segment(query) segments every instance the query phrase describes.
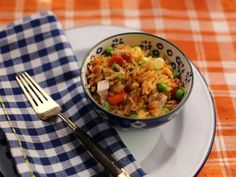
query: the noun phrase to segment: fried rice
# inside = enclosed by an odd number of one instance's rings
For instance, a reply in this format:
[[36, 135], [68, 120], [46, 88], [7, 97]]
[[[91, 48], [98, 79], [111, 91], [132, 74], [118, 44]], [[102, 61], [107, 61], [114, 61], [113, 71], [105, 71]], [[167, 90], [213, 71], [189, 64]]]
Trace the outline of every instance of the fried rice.
[[[87, 81], [90, 92], [94, 99], [107, 110], [119, 115], [134, 118], [138, 118], [142, 119], [156, 117], [165, 114], [175, 108], [183, 96], [185, 90], [182, 85], [180, 77], [181, 77], [180, 73], [173, 73], [175, 72], [168, 61], [163, 57], [150, 55], [152, 52], [148, 50], [143, 50], [138, 46], [121, 45], [116, 46], [115, 48], [107, 48], [102, 55], [97, 55], [91, 61], [88, 66]], [[182, 88], [182, 95], [178, 96], [177, 93]]]

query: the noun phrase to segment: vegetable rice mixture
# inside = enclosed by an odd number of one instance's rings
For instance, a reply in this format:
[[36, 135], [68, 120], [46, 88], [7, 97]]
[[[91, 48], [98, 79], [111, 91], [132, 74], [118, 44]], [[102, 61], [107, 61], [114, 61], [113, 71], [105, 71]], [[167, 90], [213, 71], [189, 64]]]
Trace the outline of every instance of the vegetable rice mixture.
[[186, 92], [180, 81], [181, 74], [178, 72], [173, 70], [168, 61], [163, 58], [155, 56], [152, 56], [150, 50], [143, 50], [137, 46], [133, 47], [121, 44], [113, 48], [109, 47], [104, 51], [103, 55], [98, 55], [92, 60], [88, 66], [87, 81], [91, 94], [95, 100], [107, 110], [119, 115], [134, 118], [147, 118], [156, 117], [164, 114], [175, 108]]

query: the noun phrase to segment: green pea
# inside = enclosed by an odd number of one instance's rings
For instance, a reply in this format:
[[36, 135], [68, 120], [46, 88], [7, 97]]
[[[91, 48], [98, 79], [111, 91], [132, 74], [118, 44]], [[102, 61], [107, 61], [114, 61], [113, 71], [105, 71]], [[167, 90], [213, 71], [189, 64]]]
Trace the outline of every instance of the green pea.
[[109, 103], [105, 101], [102, 105], [102, 106], [105, 110], [109, 111], [111, 107]]
[[112, 55], [112, 51], [114, 51], [114, 48], [110, 47], [109, 47], [105, 49], [105, 55], [110, 56]]
[[174, 78], [179, 78], [181, 75], [181, 73], [177, 71], [173, 71], [173, 74]]
[[185, 89], [181, 88], [177, 89], [177, 90], [175, 94], [175, 99], [179, 101], [182, 99], [185, 93]]
[[166, 92], [168, 87], [167, 84], [163, 83], [159, 83], [157, 86], [158, 91], [162, 92]]
[[129, 116], [131, 118], [136, 118], [137, 116], [138, 115], [134, 113]]

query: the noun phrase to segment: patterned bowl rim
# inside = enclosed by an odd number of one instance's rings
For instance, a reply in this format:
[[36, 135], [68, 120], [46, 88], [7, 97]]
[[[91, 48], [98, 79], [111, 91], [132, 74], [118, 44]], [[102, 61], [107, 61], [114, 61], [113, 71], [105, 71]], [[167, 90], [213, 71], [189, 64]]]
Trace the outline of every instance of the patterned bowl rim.
[[[193, 86], [194, 81], [194, 77], [193, 70], [191, 65], [191, 61], [188, 58], [182, 51], [182, 50], [177, 47], [176, 45], [169, 41], [161, 37], [151, 34], [143, 32], [124, 32], [126, 33], [121, 33], [110, 36], [104, 39], [97, 43], [88, 51], [83, 59], [80, 70], [81, 80], [82, 86], [86, 94], [87, 94], [94, 104], [95, 104], [105, 112], [113, 115], [122, 119], [135, 121], [139, 121], [143, 122], [157, 119], [161, 122], [167, 119], [172, 115], [178, 110], [183, 107], [183, 106], [186, 102], [191, 94]], [[149, 117], [144, 119], [142, 118], [131, 118], [126, 116], [122, 116], [106, 110], [99, 104], [92, 97], [88, 88], [86, 88], [84, 81], [86, 80], [85, 75], [86, 74], [82, 72], [84, 67], [88, 67], [85, 64], [91, 52], [97, 47], [104, 42], [112, 38], [114, 38], [120, 36], [124, 36], [127, 35], [138, 35], [143, 36], [141, 35], [153, 37], [159, 40], [165, 41], [166, 42], [172, 46], [179, 52], [181, 53], [188, 64], [190, 68], [190, 70], [192, 74], [192, 79], [190, 88], [186, 95], [184, 97], [176, 107], [167, 113], [157, 117]]]

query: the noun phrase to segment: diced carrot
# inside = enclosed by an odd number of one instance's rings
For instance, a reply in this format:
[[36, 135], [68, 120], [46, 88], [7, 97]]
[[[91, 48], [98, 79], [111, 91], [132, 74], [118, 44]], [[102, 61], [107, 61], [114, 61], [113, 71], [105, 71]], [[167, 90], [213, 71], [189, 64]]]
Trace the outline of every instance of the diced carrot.
[[115, 105], [116, 105], [122, 102], [122, 100], [123, 102], [126, 96], [126, 94], [124, 90], [121, 90], [123, 91], [114, 94], [110, 93], [108, 95], [107, 100], [110, 104]]

